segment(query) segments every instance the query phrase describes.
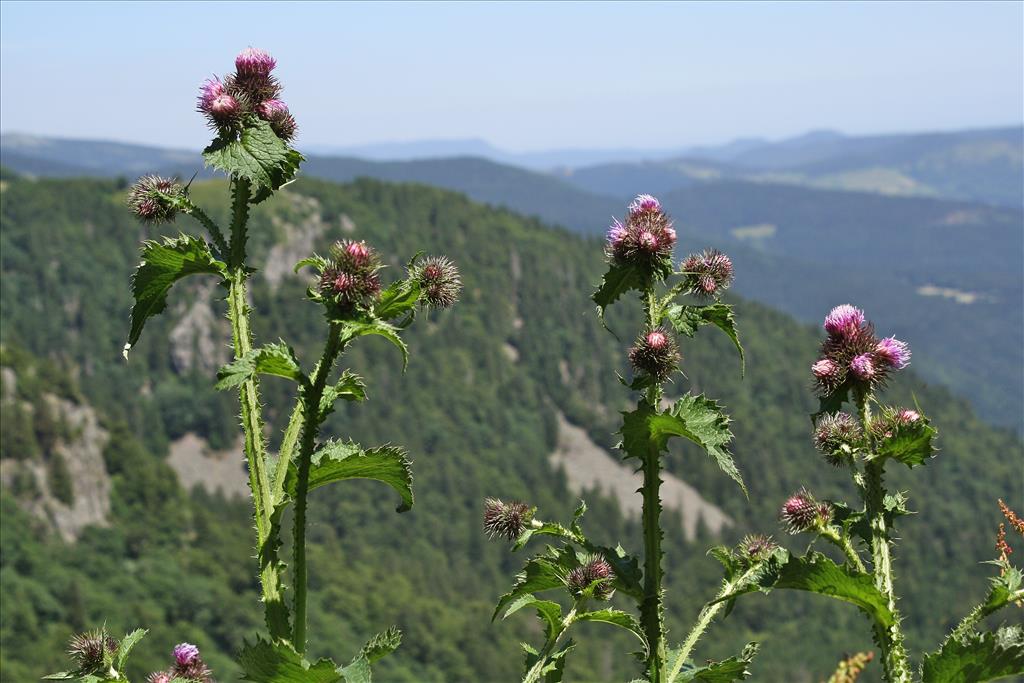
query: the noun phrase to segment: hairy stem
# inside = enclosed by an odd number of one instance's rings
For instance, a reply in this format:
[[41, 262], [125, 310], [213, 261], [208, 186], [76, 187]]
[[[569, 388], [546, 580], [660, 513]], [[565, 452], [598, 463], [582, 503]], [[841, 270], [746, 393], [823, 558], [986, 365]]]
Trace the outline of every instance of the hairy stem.
[[214, 221], [199, 207], [186, 198], [184, 201], [184, 206], [183, 211], [194, 218], [207, 229], [221, 257], [226, 259], [231, 251], [218, 224]]
[[320, 405], [327, 379], [342, 348], [340, 325], [332, 323], [321, 359], [313, 373], [310, 385], [302, 390], [303, 423], [298, 460], [298, 473], [295, 500], [293, 543], [294, 564], [293, 579], [294, 601], [294, 624], [293, 645], [300, 654], [304, 653], [306, 641], [307, 587], [307, 569], [305, 549], [306, 516], [308, 489], [311, 460], [321, 422]]
[[283, 435], [271, 485], [271, 491], [275, 501], [279, 501], [283, 496], [284, 485], [289, 463], [291, 462], [304, 422], [303, 404], [301, 398], [297, 400]]
[[[885, 513], [884, 462], [869, 459], [865, 467], [864, 483], [865, 506], [870, 525], [873, 574], [875, 586], [883, 595], [894, 618], [893, 626], [874, 625], [876, 642], [880, 646], [886, 679], [890, 683], [908, 683], [911, 679], [910, 667], [900, 623], [901, 618], [898, 610], [892, 575], [892, 545]], [[870, 434], [871, 422], [869, 396], [861, 395], [856, 399], [864, 433]]]
[[549, 639], [539, 653], [537, 662], [530, 668], [524, 677], [523, 683], [537, 683], [542, 680], [542, 672], [546, 664], [547, 660], [555, 651], [562, 638], [576, 619], [578, 613], [583, 607], [584, 602], [582, 600], [574, 604], [563, 620], [559, 631], [554, 638]]
[[667, 683], [672, 683], [678, 676], [682, 666], [689, 657], [693, 649], [714, 618], [728, 603], [721, 599], [743, 585], [755, 572], [759, 565], [754, 564], [736, 579], [724, 582], [723, 586], [717, 595], [715, 600], [705, 605], [698, 616], [698, 620], [685, 639], [675, 660], [673, 667], [668, 671], [663, 680]]
[[839, 548], [850, 563], [859, 573], [866, 573], [866, 568], [848, 536], [835, 527], [827, 526], [819, 532], [822, 537], [831, 542]]

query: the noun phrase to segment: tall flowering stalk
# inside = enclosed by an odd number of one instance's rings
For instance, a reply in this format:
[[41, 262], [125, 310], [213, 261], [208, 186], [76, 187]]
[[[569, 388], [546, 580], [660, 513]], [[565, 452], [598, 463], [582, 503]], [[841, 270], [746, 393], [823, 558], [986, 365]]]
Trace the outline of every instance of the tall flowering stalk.
[[[209, 79], [201, 86], [196, 106], [216, 136], [203, 153], [206, 164], [229, 175], [231, 198], [230, 224], [224, 229], [190, 199], [189, 188], [172, 179], [144, 176], [131, 189], [127, 203], [139, 220], [148, 224], [171, 223], [180, 213], [194, 217], [210, 237], [188, 235], [145, 242], [132, 285], [135, 300], [125, 358], [139, 339], [147, 319], [165, 310], [168, 292], [176, 281], [191, 275], [213, 275], [226, 290], [234, 360], [218, 372], [216, 388], [238, 390], [256, 533], [256, 553], [268, 640], [258, 639], [238, 655], [247, 680], [274, 683], [288, 681], [368, 681], [371, 664], [397, 647], [401, 635], [393, 628], [371, 639], [344, 668], [324, 658], [312, 664], [304, 658], [307, 638], [307, 566], [305, 542], [308, 494], [317, 487], [349, 479], [375, 479], [391, 486], [401, 497], [400, 513], [413, 505], [411, 470], [403, 449], [390, 445], [366, 449], [348, 440], [319, 441], [321, 427], [338, 400], [361, 401], [367, 398], [363, 381], [348, 369], [332, 380], [338, 359], [358, 337], [380, 335], [399, 348], [406, 363], [409, 355], [400, 335], [423, 307], [445, 308], [455, 303], [462, 285], [457, 268], [444, 257], [412, 258], [403, 276], [388, 285], [383, 281], [380, 255], [364, 241], [338, 241], [326, 257], [313, 254], [295, 267], [316, 270], [307, 297], [324, 310], [328, 333], [318, 364], [307, 374], [293, 349], [283, 342], [255, 346], [246, 286], [255, 269], [247, 259], [248, 212], [293, 179], [304, 157], [289, 146], [298, 129], [273, 72], [277, 63], [267, 52], [249, 47], [237, 56], [233, 74]], [[274, 458], [267, 450], [259, 376], [270, 375], [296, 382], [295, 406]], [[183, 644], [174, 649], [175, 667], [152, 675], [151, 681], [212, 681], [194, 645]], [[291, 606], [285, 601], [284, 564], [280, 557], [282, 515], [293, 504]], [[92, 659], [108, 669], [126, 646], [101, 645]]]
[[[636, 410], [625, 412], [619, 447], [626, 459], [636, 459], [643, 475], [642, 498], [643, 557], [638, 560], [621, 549], [595, 545], [584, 534], [581, 523], [586, 507], [581, 503], [569, 527], [537, 519], [534, 510], [524, 503], [487, 499], [483, 523], [488, 534], [511, 541], [516, 551], [535, 536], [550, 535], [562, 540], [562, 548], [552, 548], [528, 561], [512, 590], [501, 598], [494, 614], [506, 616], [531, 605], [547, 625], [545, 643], [540, 650], [527, 646], [526, 683], [561, 680], [564, 658], [573, 645], [563, 641], [572, 624], [582, 621], [601, 621], [629, 630], [641, 641], [644, 676], [651, 683], [669, 683], [744, 674], [757, 648], [753, 643], [738, 657], [699, 668], [688, 659], [695, 645], [722, 607], [721, 602], [707, 605], [680, 647], [669, 649], [664, 620], [664, 579], [660, 493], [662, 462], [670, 437], [683, 436], [703, 448], [742, 488], [744, 484], [727, 447], [732, 439], [728, 419], [717, 403], [701, 395], [685, 394], [666, 407], [665, 388], [684, 363], [677, 336], [692, 338], [700, 327], [711, 324], [726, 332], [743, 358], [731, 307], [718, 300], [734, 279], [730, 258], [713, 249], [686, 257], [676, 271], [671, 260], [677, 236], [671, 220], [654, 197], [642, 194], [631, 203], [624, 221], [615, 221], [609, 230], [606, 248], [609, 269], [593, 298], [603, 322], [605, 309], [625, 294], [636, 291], [644, 311], [643, 325], [626, 354], [634, 375], [622, 383], [640, 394]], [[736, 551], [716, 549], [728, 568], [722, 595], [748, 584], [776, 547], [768, 537], [748, 537]], [[639, 616], [600, 605], [615, 592], [635, 601]], [[566, 615], [557, 602], [537, 599], [536, 593], [550, 589], [566, 590], [571, 603]], [[697, 303], [683, 303], [682, 297], [695, 299]]]
[[[1006, 626], [990, 633], [979, 630], [981, 619], [1024, 597], [1021, 571], [1009, 564], [1009, 554], [997, 544], [1001, 556], [992, 562], [1000, 568], [984, 601], [965, 618], [936, 652], [925, 655], [916, 673], [906, 646], [894, 578], [895, 525], [899, 518], [908, 514], [906, 494], [887, 490], [884, 471], [891, 462], [912, 468], [927, 464], [936, 454], [934, 442], [938, 433], [920, 409], [886, 405], [878, 398], [890, 377], [910, 364], [911, 352], [907, 344], [893, 337], [879, 338], [862, 310], [848, 304], [835, 307], [823, 320], [824, 336], [819, 357], [809, 368], [820, 400], [820, 410], [814, 415], [813, 442], [827, 464], [848, 469], [862, 504], [858, 509], [836, 501], [819, 500], [804, 488], [790, 496], [782, 505], [778, 516], [790, 534], [808, 533], [838, 548], [844, 560], [840, 566], [819, 551], [796, 557], [781, 549], [775, 550], [756, 581], [723, 597], [730, 600], [745, 592], [786, 588], [817, 592], [858, 606], [870, 619], [885, 678], [890, 683], [984, 681], [1024, 673], [1024, 629]], [[854, 413], [842, 411], [847, 403]]]

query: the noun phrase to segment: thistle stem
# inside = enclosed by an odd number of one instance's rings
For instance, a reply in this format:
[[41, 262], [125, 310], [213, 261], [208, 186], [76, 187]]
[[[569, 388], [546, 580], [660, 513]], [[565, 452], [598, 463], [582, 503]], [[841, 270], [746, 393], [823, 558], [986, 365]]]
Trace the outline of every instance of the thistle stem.
[[[876, 640], [881, 650], [886, 680], [890, 683], [909, 683], [911, 679], [910, 666], [904, 644], [892, 575], [891, 541], [885, 513], [884, 462], [868, 459], [864, 474], [864, 487], [865, 505], [871, 532], [871, 546], [874, 584], [886, 599], [887, 606], [893, 617], [893, 625], [887, 626], [876, 623], [874, 627]], [[860, 417], [865, 434], [870, 434], [871, 423], [869, 395], [858, 395], [857, 402]]]
[[859, 555], [851, 542], [849, 537], [834, 527], [827, 526], [820, 531], [820, 535], [827, 540], [831, 542], [839, 548], [850, 563], [859, 573], [866, 573], [866, 569]]
[[585, 601], [580, 601], [575, 603], [562, 621], [560, 630], [554, 638], [549, 639], [539, 653], [537, 662], [532, 666], [523, 679], [523, 683], [538, 683], [542, 678], [542, 673], [548, 659], [555, 650], [564, 635], [575, 621], [578, 613], [583, 607]]
[[307, 567], [305, 549], [306, 513], [311, 459], [322, 420], [319, 408], [327, 379], [342, 348], [340, 325], [332, 322], [321, 359], [314, 371], [310, 385], [302, 389], [303, 423], [298, 460], [298, 472], [295, 499], [293, 542], [294, 570], [293, 574], [294, 608], [295, 613], [294, 624], [293, 645], [299, 654], [305, 653], [307, 602]]

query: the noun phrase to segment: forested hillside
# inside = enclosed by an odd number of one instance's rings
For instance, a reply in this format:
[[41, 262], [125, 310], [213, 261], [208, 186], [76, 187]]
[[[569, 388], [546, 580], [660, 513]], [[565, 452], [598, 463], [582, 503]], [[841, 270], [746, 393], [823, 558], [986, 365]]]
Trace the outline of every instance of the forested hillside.
[[[589, 297], [603, 269], [600, 243], [439, 189], [362, 180], [344, 186], [304, 177], [255, 213], [250, 228], [254, 263], [267, 264], [253, 282], [257, 338], [269, 341], [288, 334], [304, 364], [311, 365], [323, 322], [317, 307], [302, 300], [307, 282], [291, 274], [293, 262], [343, 236], [370, 240], [384, 254], [410, 254], [423, 244], [458, 261], [466, 283], [462, 303], [409, 336], [414, 359], [404, 376], [382, 361], [395, 349], [371, 340], [346, 356], [373, 388], [368, 404], [338, 408], [327, 431], [371, 442], [397, 441], [408, 446], [414, 465], [417, 502], [411, 513], [396, 515], [394, 494], [383, 486], [339, 486], [318, 491], [310, 533], [312, 652], [346, 659], [371, 634], [393, 622], [404, 630], [403, 646], [379, 665], [378, 681], [514, 681], [520, 667], [516, 643], [540, 627], [524, 614], [504, 624], [489, 625], [491, 609], [523, 559], [486, 540], [480, 528], [481, 500], [488, 495], [529, 500], [547, 517], [566, 519], [575, 503], [566, 476], [549, 465], [559, 441], [559, 413], [607, 450], [626, 398], [614, 372], [624, 372], [626, 345], [600, 328]], [[167, 313], [151, 322], [127, 364], [121, 358], [130, 304], [128, 281], [144, 231], [131, 221], [115, 180], [22, 180], [5, 173], [2, 188], [0, 342], [3, 346], [3, 531], [0, 549], [2, 680], [20, 683], [59, 668], [64, 639], [73, 631], [106, 620], [113, 631], [139, 626], [153, 629], [133, 664], [155, 668], [173, 643], [188, 639], [201, 647], [222, 681], [234, 677], [230, 654], [260, 628], [247, 502], [209, 493], [213, 468], [198, 454], [199, 485], [188, 491], [179, 484], [182, 441], [199, 437], [209, 451], [232, 451], [238, 429], [232, 397], [212, 390], [212, 375], [227, 356], [227, 330], [218, 288], [197, 282], [174, 292]], [[720, 568], [705, 552], [710, 545], [756, 531], [781, 535], [775, 517], [780, 500], [804, 483], [822, 497], [842, 495], [851, 486], [844, 474], [821, 466], [810, 443], [808, 414], [814, 408], [807, 369], [815, 356], [818, 332], [762, 305], [737, 301], [737, 314], [748, 360], [745, 379], [725, 337], [683, 347], [683, 367], [693, 386], [724, 403], [734, 418], [736, 459], [750, 490], [749, 501], [698, 451], [681, 448], [668, 457], [669, 468], [732, 518], [717, 538], [702, 528], [693, 542], [684, 540], [683, 519], [671, 522], [667, 540], [669, 624], [676, 639], [717, 586]], [[930, 648], [985, 593], [999, 516], [997, 496], [1021, 509], [1021, 438], [983, 423], [965, 402], [907, 372], [892, 391], [904, 403], [918, 399], [940, 431], [942, 454], [913, 477], [910, 506], [922, 512], [905, 523], [896, 564], [911, 647]], [[872, 648], [859, 615], [816, 596], [778, 592], [769, 600], [747, 599], [703, 643], [697, 659], [726, 656], [752, 638], [767, 643], [753, 669], [758, 681], [824, 680], [842, 653]], [[620, 681], [633, 672], [608, 652], [632, 647], [597, 628], [582, 641], [568, 681]], [[621, 515], [617, 502], [592, 492], [587, 524], [599, 539], [639, 546], [637, 522]], [[96, 502], [99, 525], [72, 528], [75, 541], [63, 541], [55, 521], [81, 497]], [[90, 487], [79, 486], [80, 453], [99, 449], [103, 465]], [[221, 182], [195, 184], [195, 200], [223, 214]], [[284, 386], [265, 382], [268, 405], [283, 406]], [[892, 471], [894, 486], [910, 486], [906, 471]], [[611, 317], [612, 330], [632, 330], [627, 320]], [[678, 214], [682, 237], [689, 220]]]

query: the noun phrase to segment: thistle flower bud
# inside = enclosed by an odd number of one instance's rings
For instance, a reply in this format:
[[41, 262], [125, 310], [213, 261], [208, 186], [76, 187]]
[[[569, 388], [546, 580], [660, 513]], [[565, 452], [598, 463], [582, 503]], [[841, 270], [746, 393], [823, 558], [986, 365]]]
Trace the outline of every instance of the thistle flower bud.
[[769, 557], [779, 546], [773, 541], [772, 537], [760, 534], [746, 535], [740, 543], [740, 551], [744, 559], [750, 562], [758, 562], [763, 561]]
[[268, 76], [276, 65], [276, 61], [268, 52], [255, 48], [249, 47], [244, 50], [236, 57], [235, 62], [236, 69], [239, 76]]
[[462, 287], [461, 276], [456, 266], [448, 258], [441, 256], [429, 256], [414, 264], [409, 275], [419, 284], [421, 292], [421, 298], [424, 303], [435, 308], [448, 308], [457, 302]]
[[899, 430], [916, 424], [923, 419], [917, 411], [903, 408], [884, 407], [881, 412], [871, 423], [871, 432], [878, 439], [888, 439], [894, 437]]
[[811, 367], [812, 373], [818, 380], [830, 380], [835, 378], [838, 374], [839, 368], [835, 362], [830, 359], [827, 358], [816, 361]]
[[609, 600], [615, 592], [612, 583], [615, 577], [614, 570], [602, 555], [591, 555], [582, 565], [571, 570], [566, 577], [566, 584], [570, 591], [575, 594], [582, 592], [593, 585], [593, 598], [600, 600]]
[[676, 343], [667, 331], [662, 328], [657, 328], [639, 336], [627, 355], [635, 372], [645, 374], [660, 382], [666, 381], [677, 368], [681, 357]]
[[709, 249], [699, 254], [690, 254], [680, 265], [680, 269], [685, 275], [685, 286], [688, 292], [693, 295], [707, 298], [719, 296], [730, 286], [734, 276], [734, 270], [730, 257], [715, 249]]
[[659, 201], [649, 195], [640, 195], [630, 205], [625, 225], [614, 218], [607, 235], [606, 253], [611, 260], [617, 263], [634, 265], [649, 269], [655, 268], [664, 269], [664, 261], [670, 257], [676, 240], [676, 233], [667, 215], [662, 212]]
[[170, 672], [172, 679], [181, 678], [202, 683], [212, 683], [212, 673], [200, 656], [198, 647], [189, 643], [180, 643], [173, 650], [175, 663]]
[[905, 424], [911, 424], [920, 420], [921, 416], [917, 411], [908, 409], [901, 409], [897, 414], [898, 421]]
[[823, 327], [830, 336], [837, 337], [842, 336], [863, 326], [865, 322], [865, 316], [863, 311], [849, 304], [834, 307], [824, 320]]
[[119, 642], [107, 634], [104, 628], [75, 635], [70, 639], [68, 647], [68, 654], [75, 662], [79, 670], [85, 673], [96, 673], [104, 667], [107, 656], [115, 654], [119, 648]]
[[528, 505], [522, 502], [516, 501], [505, 503], [499, 499], [487, 498], [484, 504], [484, 529], [489, 538], [500, 537], [513, 542], [527, 527], [532, 518], [532, 512]]
[[878, 342], [875, 349], [874, 358], [878, 361], [893, 369], [902, 369], [909, 365], [911, 354], [909, 347], [906, 343], [899, 340], [894, 337], [888, 337]]
[[185, 192], [183, 186], [175, 180], [153, 175], [148, 175], [141, 178], [131, 187], [127, 199], [127, 204], [139, 220], [149, 223], [172, 222], [175, 218], [178, 210], [176, 200], [184, 197]]
[[876, 368], [871, 354], [866, 353], [855, 356], [850, 363], [850, 372], [858, 379], [864, 381], [870, 381], [876, 376]]
[[336, 243], [331, 250], [332, 258], [321, 274], [319, 285], [319, 291], [323, 297], [345, 306], [368, 305], [378, 297], [381, 289], [380, 279], [377, 273], [380, 268], [379, 258], [374, 250], [363, 241], [342, 240]]
[[287, 106], [283, 101], [276, 99], [267, 99], [256, 106], [256, 114], [270, 123], [272, 129], [278, 137], [286, 141], [293, 139], [297, 131], [297, 125], [294, 118], [290, 113]]
[[827, 524], [832, 519], [832, 510], [830, 505], [816, 501], [812, 495], [803, 489], [787, 499], [780, 510], [779, 518], [787, 525], [789, 533], [794, 534], [811, 530]]
[[189, 643], [182, 643], [175, 646], [173, 650], [173, 655], [175, 659], [176, 665], [180, 667], [187, 666], [199, 657], [199, 650], [197, 646]]
[[147, 683], [171, 683], [173, 679], [171, 674], [167, 672], [152, 672], [146, 679]]
[[839, 412], [823, 417], [818, 421], [814, 434], [814, 445], [825, 457], [828, 462], [835, 466], [841, 466], [848, 463], [853, 450], [863, 436], [863, 431], [858, 421], [852, 416], [846, 413]]
[[269, 99], [262, 102], [256, 107], [256, 111], [260, 118], [267, 120], [272, 120], [276, 117], [289, 114], [288, 106], [283, 101], [276, 99]]

